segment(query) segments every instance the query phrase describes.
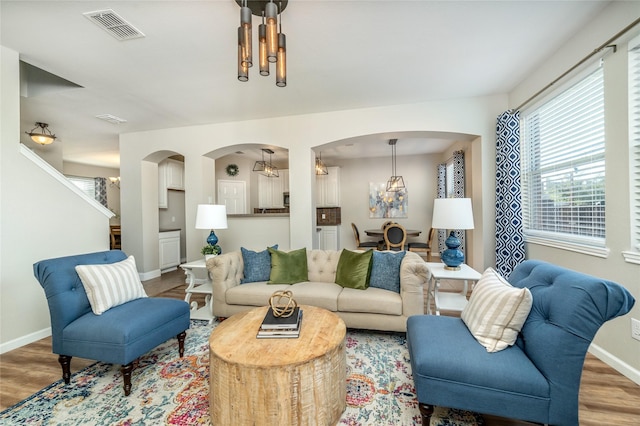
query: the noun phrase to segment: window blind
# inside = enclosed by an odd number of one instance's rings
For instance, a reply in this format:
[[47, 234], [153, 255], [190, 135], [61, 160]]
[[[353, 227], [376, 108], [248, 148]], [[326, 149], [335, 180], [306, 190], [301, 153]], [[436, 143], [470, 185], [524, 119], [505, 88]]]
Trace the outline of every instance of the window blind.
[[629, 115], [630, 159], [630, 178], [631, 198], [630, 202], [631, 208], [631, 217], [632, 243], [635, 249], [640, 251], [640, 37], [637, 37], [629, 43], [629, 68], [628, 72], [629, 80]]
[[74, 176], [67, 176], [68, 179], [83, 192], [88, 196], [93, 199], [97, 198], [96, 197], [95, 182], [93, 178], [82, 177]]
[[543, 104], [523, 114], [522, 133], [522, 180], [523, 220], [525, 234], [556, 240], [598, 246], [604, 246], [605, 230], [604, 94], [603, 71], [600, 67], [570, 87]]

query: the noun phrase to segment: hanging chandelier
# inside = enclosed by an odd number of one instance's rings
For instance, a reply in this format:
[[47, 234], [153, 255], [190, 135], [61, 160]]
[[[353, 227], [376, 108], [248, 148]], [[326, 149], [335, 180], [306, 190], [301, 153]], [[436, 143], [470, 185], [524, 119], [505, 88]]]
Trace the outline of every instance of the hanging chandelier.
[[249, 81], [249, 70], [253, 65], [252, 30], [252, 14], [261, 17], [261, 23], [258, 28], [258, 59], [260, 75], [266, 76], [270, 75], [269, 64], [275, 62], [276, 76], [276, 86], [281, 87], [286, 87], [286, 37], [282, 30], [282, 13], [288, 4], [288, 0], [283, 0], [276, 3], [272, 0], [234, 0], [241, 7], [240, 24], [238, 28], [238, 80], [244, 82]]
[[[262, 174], [267, 177], [279, 177], [278, 168], [272, 164], [271, 159], [271, 155], [274, 154], [274, 151], [270, 149], [262, 149], [262, 160], [258, 161], [254, 164], [253, 171], [258, 172]], [[265, 153], [269, 154], [269, 161], [265, 161], [264, 156]]]
[[321, 154], [320, 152], [320, 156], [315, 158], [315, 174], [318, 175], [329, 175], [327, 167], [323, 162], [321, 159]]
[[396, 147], [397, 139], [390, 139], [388, 143], [392, 146], [392, 175], [387, 182], [386, 192], [399, 192], [405, 190], [405, 186], [404, 181], [402, 176], [397, 175], [396, 164]]
[[[47, 145], [53, 143], [56, 138], [55, 134], [48, 130], [48, 123], [36, 122], [36, 126], [29, 132], [24, 132], [29, 135], [33, 141], [41, 145]], [[40, 131], [36, 132], [39, 127]]]

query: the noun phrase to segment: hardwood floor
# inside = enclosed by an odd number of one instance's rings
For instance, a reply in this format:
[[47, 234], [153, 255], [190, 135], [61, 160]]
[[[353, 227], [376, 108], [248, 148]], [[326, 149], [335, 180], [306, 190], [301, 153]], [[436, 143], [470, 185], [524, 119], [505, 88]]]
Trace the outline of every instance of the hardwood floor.
[[[640, 386], [620, 374], [592, 355], [587, 355], [583, 372], [580, 393], [580, 426], [610, 425], [623, 426], [640, 425]], [[51, 353], [51, 338], [45, 338], [0, 356], [0, 411], [11, 406], [61, 378], [61, 370], [57, 360], [57, 356]], [[183, 270], [163, 274], [160, 278], [144, 282], [145, 289], [149, 295], [183, 299], [185, 286]], [[530, 423], [491, 416], [485, 416], [486, 426], [522, 426]], [[95, 362], [74, 357], [71, 365], [73, 373]], [[196, 295], [191, 299], [203, 303], [204, 299], [202, 295]]]

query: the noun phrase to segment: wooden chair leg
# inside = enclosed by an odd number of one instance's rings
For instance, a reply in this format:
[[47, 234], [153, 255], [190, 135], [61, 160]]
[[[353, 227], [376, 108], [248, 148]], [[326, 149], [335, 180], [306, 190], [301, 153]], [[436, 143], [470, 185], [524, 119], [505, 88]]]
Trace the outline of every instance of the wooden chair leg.
[[186, 332], [184, 331], [177, 335], [177, 337], [179, 345], [179, 356], [182, 357], [184, 356], [184, 346], [186, 334]]
[[422, 419], [422, 425], [425, 426], [429, 426], [431, 417], [434, 411], [434, 406], [421, 403], [419, 403], [419, 409]]
[[121, 368], [121, 372], [123, 377], [124, 391], [125, 396], [129, 395], [131, 391], [131, 377], [133, 369], [133, 363], [128, 363], [130, 364], [123, 365]]
[[60, 364], [62, 368], [62, 377], [66, 384], [70, 384], [70, 378], [71, 374], [70, 371], [70, 364], [72, 357], [70, 356], [63, 355], [59, 355], [58, 361]]

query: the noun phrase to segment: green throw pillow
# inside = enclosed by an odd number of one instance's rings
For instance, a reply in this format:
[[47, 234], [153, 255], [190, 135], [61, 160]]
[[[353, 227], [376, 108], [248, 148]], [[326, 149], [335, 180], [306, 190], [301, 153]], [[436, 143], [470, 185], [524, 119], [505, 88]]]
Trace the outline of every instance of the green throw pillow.
[[344, 249], [341, 254], [338, 262], [335, 282], [344, 287], [364, 290], [368, 288], [371, 269], [373, 251], [369, 250], [362, 252], [355, 252]]
[[280, 251], [269, 247], [268, 250], [271, 255], [271, 267], [270, 278], [267, 284], [291, 284], [308, 281], [308, 273], [306, 247], [288, 252]]

